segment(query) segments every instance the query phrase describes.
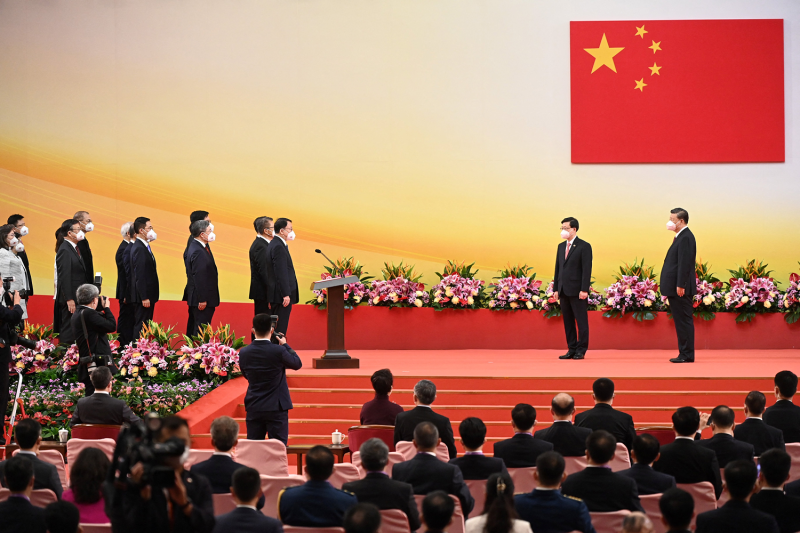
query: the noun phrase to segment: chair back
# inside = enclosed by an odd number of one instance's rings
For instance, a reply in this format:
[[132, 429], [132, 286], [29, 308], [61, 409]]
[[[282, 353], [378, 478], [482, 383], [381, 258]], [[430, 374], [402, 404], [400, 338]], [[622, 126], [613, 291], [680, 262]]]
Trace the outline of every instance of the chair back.
[[609, 464], [610, 469], [615, 472], [627, 469], [631, 467], [631, 464], [629, 452], [626, 446], [622, 443], [617, 442], [615, 454]]
[[[719, 499], [718, 499], [716, 504], [718, 508], [722, 507], [730, 498], [730, 494], [725, 490], [723, 490], [720, 495]], [[725, 480], [724, 468], [720, 468], [720, 478], [724, 484]]]
[[474, 500], [474, 505], [473, 510], [471, 513], [474, 517], [483, 514], [486, 496], [486, 490], [487, 480], [464, 480]]
[[317, 527], [303, 527], [295, 526], [283, 525], [283, 532], [286, 533], [345, 533], [344, 528], [340, 527], [319, 528]]
[[244, 465], [258, 470], [261, 475], [274, 476], [289, 476], [289, 471], [288, 459], [285, 445], [280, 441], [276, 439], [262, 440], [250, 440], [244, 439], [238, 441], [236, 449], [236, 461]]
[[579, 472], [585, 469], [588, 463], [588, 462], [585, 456], [570, 456], [564, 457], [565, 463], [565, 471], [568, 476], [574, 473]]
[[[59, 476], [60, 483], [65, 490], [68, 488], [68, 479], [64, 457], [59, 451], [47, 449], [45, 450], [39, 450], [37, 455], [40, 460], [55, 466]], [[14, 456], [21, 450], [15, 449], [11, 455]]]
[[674, 442], [675, 438], [675, 434], [673, 428], [669, 426], [656, 426], [652, 427], [641, 428], [636, 430], [636, 434], [639, 435], [647, 433], [651, 435], [657, 439], [661, 446]]
[[410, 533], [410, 528], [408, 518], [403, 511], [396, 509], [392, 509], [388, 510], [380, 510], [381, 520], [380, 533]]
[[302, 485], [305, 481], [303, 477], [298, 475], [274, 476], [261, 475], [261, 487], [265, 498], [265, 502], [262, 513], [266, 516], [278, 519], [278, 497], [282, 489], [289, 487]]
[[597, 533], [618, 533], [622, 528], [623, 519], [632, 512], [628, 510], [619, 510], [621, 511], [609, 512], [594, 512], [590, 513], [592, 524]]
[[[466, 533], [464, 514], [459, 499], [453, 495], [449, 496], [454, 500], [455, 506], [454, 512], [452, 518], [452, 524], [447, 528], [447, 533]], [[423, 502], [426, 495], [414, 495], [416, 503], [421, 515], [422, 514]]]
[[78, 456], [83, 449], [92, 447], [97, 448], [104, 452], [110, 461], [113, 461], [113, 454], [116, 446], [116, 442], [113, 438], [92, 439], [72, 438], [67, 441], [67, 464], [73, 465]]
[[536, 467], [528, 467], [524, 468], [507, 468], [508, 472], [514, 483], [515, 489], [515, 494], [532, 492], [536, 486], [536, 481], [534, 477], [534, 472], [536, 471]]
[[189, 456], [188, 460], [184, 463], [184, 467], [186, 470], [190, 470], [192, 466], [198, 463], [208, 460], [213, 455], [214, 451], [213, 449], [190, 449]]
[[338, 489], [342, 488], [343, 484], [360, 479], [360, 473], [358, 468], [354, 465], [350, 463], [338, 463], [334, 465], [333, 473], [328, 480], [331, 485]]
[[33, 506], [39, 507], [43, 508], [50, 504], [59, 501], [56, 495], [51, 489], [38, 489], [31, 492], [30, 501]]
[[364, 442], [372, 438], [377, 438], [386, 443], [390, 451], [395, 451], [394, 439], [394, 426], [380, 425], [363, 425], [359, 426], [353, 426], [348, 429], [348, 436], [349, 448], [353, 451], [358, 451]]
[[[399, 441], [396, 445], [396, 451], [402, 455], [407, 460], [412, 460], [417, 453], [417, 450], [413, 443], [409, 441]], [[445, 443], [440, 443], [436, 450], [436, 457], [444, 462], [449, 462], [449, 452]]]
[[225, 493], [221, 494], [213, 494], [213, 499], [214, 517], [219, 516], [230, 512], [236, 509], [237, 504], [235, 502], [231, 493]]
[[83, 533], [112, 533], [112, 528], [110, 523], [105, 524], [80, 524]]
[[791, 464], [790, 475], [787, 482], [800, 479], [800, 443], [787, 443], [785, 446], [786, 452], [791, 456]]
[[667, 528], [662, 521], [662, 515], [660, 510], [659, 503], [662, 494], [654, 494], [652, 495], [644, 495], [640, 496], [640, 501], [645, 513], [652, 522], [653, 523], [654, 533], [667, 533]]
[[116, 442], [122, 426], [118, 425], [100, 424], [75, 424], [71, 430], [71, 437], [89, 440], [95, 440], [109, 438], [113, 439]]
[[695, 530], [696, 516], [702, 513], [716, 509], [717, 505], [716, 497], [713, 485], [709, 482], [700, 482], [702, 483], [684, 484], [676, 484], [677, 487], [691, 494], [694, 500], [695, 506], [695, 516], [692, 520], [690, 529]]
[[[405, 460], [404, 456], [397, 452], [389, 452], [388, 462], [384, 470], [390, 478], [391, 477], [393, 465], [400, 462], [404, 462]], [[361, 463], [360, 452], [353, 452], [351, 455], [351, 463], [359, 469], [359, 477], [363, 478], [367, 475]]]

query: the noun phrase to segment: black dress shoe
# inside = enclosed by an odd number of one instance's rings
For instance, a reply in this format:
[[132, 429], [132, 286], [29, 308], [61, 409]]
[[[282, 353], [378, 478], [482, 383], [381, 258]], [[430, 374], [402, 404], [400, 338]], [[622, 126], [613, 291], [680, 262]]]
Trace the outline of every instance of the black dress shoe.
[[575, 354], [572, 359], [575, 360], [583, 360], [585, 356], [585, 354]]
[[559, 359], [565, 360], [566, 359], [571, 359], [573, 358], [575, 354], [568, 352], [568, 353], [561, 356], [559, 356]]
[[671, 358], [669, 361], [673, 363], [693, 363], [695, 359], [688, 359], [681, 356], [675, 358]]

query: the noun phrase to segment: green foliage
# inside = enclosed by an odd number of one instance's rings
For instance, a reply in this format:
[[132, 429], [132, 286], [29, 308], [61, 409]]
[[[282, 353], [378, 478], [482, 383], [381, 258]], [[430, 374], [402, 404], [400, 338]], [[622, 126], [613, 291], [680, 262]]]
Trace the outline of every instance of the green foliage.
[[220, 325], [215, 331], [210, 324], [208, 324], [200, 328], [199, 334], [194, 336], [182, 335], [186, 345], [192, 348], [211, 342], [217, 342], [224, 345], [232, 347], [234, 349], [238, 350], [245, 345], [244, 337], [236, 337], [235, 331], [232, 330], [230, 324]]
[[421, 274], [414, 272], [415, 265], [404, 265], [402, 260], [399, 265], [384, 263], [384, 267], [381, 271], [383, 275], [383, 279], [387, 281], [398, 278], [403, 278], [410, 281], [418, 283], [422, 276]]
[[715, 283], [721, 281], [713, 275], [710, 271], [710, 267], [709, 263], [702, 263], [702, 259], [701, 259], [695, 263], [696, 276], [699, 280], [708, 282], [709, 283]]
[[435, 273], [440, 279], [455, 274], [459, 275], [461, 277], [469, 279], [474, 279], [478, 271], [477, 268], [473, 273], [472, 268], [475, 264], [474, 262], [469, 265], [465, 265], [465, 262], [461, 262], [450, 260], [448, 260], [444, 268], [442, 273], [437, 272]]
[[[755, 278], [770, 278], [771, 270], [767, 270], [768, 264], [752, 259], [747, 262], [744, 266], [740, 266], [735, 270], [728, 270], [730, 273], [733, 279], [742, 279], [747, 282], [749, 282]], [[775, 285], [779, 285], [776, 281]], [[748, 320], [749, 322], [752, 318]]]
[[[636, 258], [632, 264], [626, 263], [619, 268], [619, 273], [613, 274], [616, 281], [621, 281], [624, 276], [636, 276], [641, 280], [647, 279], [656, 280], [656, 276], [653, 266], [645, 266], [644, 258], [640, 261]], [[652, 319], [646, 318], [644, 320], [650, 320]]]
[[140, 334], [140, 337], [150, 338], [158, 342], [161, 346], [168, 347], [171, 349], [175, 349], [176, 342], [179, 338], [178, 334], [174, 332], [174, 326], [170, 326], [166, 327], [160, 323], [150, 320], [144, 325]]
[[526, 264], [522, 265], [517, 264], [513, 266], [509, 263], [508, 265], [499, 271], [499, 276], [492, 279], [502, 279], [510, 277], [517, 278], [527, 278], [531, 280], [536, 277], [536, 273], [530, 274], [530, 271], [534, 269]]

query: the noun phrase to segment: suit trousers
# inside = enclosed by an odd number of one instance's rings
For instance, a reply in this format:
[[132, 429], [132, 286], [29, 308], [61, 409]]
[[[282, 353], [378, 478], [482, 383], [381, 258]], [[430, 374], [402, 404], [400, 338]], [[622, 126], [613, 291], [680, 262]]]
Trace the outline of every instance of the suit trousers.
[[194, 315], [192, 311], [192, 306], [188, 306], [188, 316], [186, 329], [187, 335], [195, 335], [193, 333], [196, 329], [196, 325]]
[[280, 303], [272, 303], [270, 306], [271, 313], [278, 316], [278, 323], [275, 329], [276, 334], [278, 332], [287, 335], [289, 320], [293, 304], [290, 303], [289, 305], [285, 307]]
[[247, 440], [264, 440], [265, 436], [271, 439], [277, 439], [287, 445], [289, 429], [288, 424], [288, 411], [273, 411], [246, 415]]
[[191, 314], [194, 330], [187, 330], [187, 334], [190, 336], [194, 336], [198, 334], [200, 329], [201, 328], [211, 323], [215, 311], [215, 307], [207, 306], [202, 310], [199, 310], [198, 306], [190, 306], [190, 316]]
[[60, 333], [61, 325], [61, 312], [60, 305], [57, 299], [54, 298], [53, 303], [54, 301], [53, 312], [53, 331], [56, 333]]
[[119, 335], [118, 339], [121, 347], [127, 346], [129, 344], [133, 341], [133, 332], [135, 324], [135, 305], [130, 303], [125, 303], [119, 302], [119, 316], [117, 322], [117, 331]]
[[[5, 424], [5, 420], [6, 412], [10, 398], [9, 392], [9, 378], [8, 363], [4, 362], [0, 364], [0, 386], [0, 416], [2, 416], [0, 427], [4, 432]], [[0, 361], [11, 361], [11, 356], [10, 347], [0, 348]], [[1, 433], [0, 438], [3, 438]]]
[[60, 344], [65, 344], [70, 345], [74, 343], [76, 338], [76, 334], [73, 330], [71, 323], [72, 314], [69, 310], [67, 303], [59, 303], [60, 317], [60, 328], [58, 340]]
[[676, 330], [678, 341], [679, 355], [686, 359], [693, 361], [695, 357], [695, 332], [693, 320], [693, 297], [686, 292], [683, 297], [673, 296], [668, 297], [669, 304]]
[[133, 304], [135, 308], [134, 315], [134, 320], [135, 324], [133, 330], [133, 339], [136, 340], [140, 337], [141, 331], [148, 321], [153, 320], [155, 303], [151, 303], [149, 308], [145, 308], [141, 303], [137, 303]]
[[563, 294], [559, 294], [563, 320], [568, 348], [568, 352], [577, 355], [585, 355], [588, 349], [589, 337], [588, 310], [588, 299], [581, 299], [577, 296], [568, 296]]

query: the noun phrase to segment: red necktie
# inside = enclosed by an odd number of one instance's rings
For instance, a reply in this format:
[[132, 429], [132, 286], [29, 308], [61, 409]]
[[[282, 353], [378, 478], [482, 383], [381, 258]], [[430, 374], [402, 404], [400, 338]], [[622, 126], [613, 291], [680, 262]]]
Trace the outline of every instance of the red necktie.
[[568, 241], [565, 256], [565, 261], [568, 256], [571, 244]]
[[80, 251], [77, 247], [76, 245], [75, 250], [76, 252], [79, 257], [81, 257], [81, 255]]
[[208, 244], [205, 248], [208, 254], [211, 255], [211, 252], [209, 246], [208, 248]]

